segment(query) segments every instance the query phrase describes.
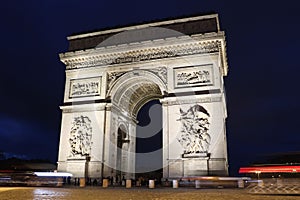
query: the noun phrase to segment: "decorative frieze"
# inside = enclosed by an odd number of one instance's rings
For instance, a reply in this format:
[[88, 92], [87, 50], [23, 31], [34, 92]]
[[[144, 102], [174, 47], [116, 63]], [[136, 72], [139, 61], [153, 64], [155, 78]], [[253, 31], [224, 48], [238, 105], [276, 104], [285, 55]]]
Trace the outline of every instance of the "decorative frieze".
[[179, 105], [185, 104], [202, 103], [207, 103], [216, 102], [220, 102], [222, 101], [222, 97], [211, 97], [201, 98], [197, 98], [181, 99], [176, 99], [176, 96], [174, 100], [171, 99], [167, 100], [161, 100], [162, 105], [164, 106]]
[[68, 57], [68, 55], [61, 55], [61, 59], [66, 65], [66, 70], [72, 69], [76, 69], [81, 68], [98, 66], [105, 65], [109, 65], [125, 63], [130, 63], [151, 60], [155, 59], [168, 58], [180, 56], [191, 55], [196, 54], [211, 53], [220, 51], [219, 45], [222, 41], [216, 40], [215, 41], [197, 42], [183, 45], [169, 46], [154, 48], [143, 49], [123, 52], [118, 53], [93, 55], [91, 54], [84, 55], [82, 56], [76, 55]]

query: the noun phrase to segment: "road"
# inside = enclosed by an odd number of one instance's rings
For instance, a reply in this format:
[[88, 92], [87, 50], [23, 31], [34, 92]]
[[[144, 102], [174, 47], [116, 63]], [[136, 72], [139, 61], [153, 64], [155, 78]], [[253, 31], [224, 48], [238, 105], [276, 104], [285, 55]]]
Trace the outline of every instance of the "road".
[[199, 200], [296, 200], [300, 200], [300, 196], [265, 195], [255, 195], [247, 193], [247, 189], [206, 189], [184, 188], [172, 189], [174, 188], [157, 188], [153, 189], [145, 188], [112, 188], [92, 187], [78, 188], [80, 187], [66, 188], [34, 187], [0, 187], [0, 199], [3, 200], [71, 200], [95, 200], [99, 199], [112, 200], [136, 200], [134, 199], [143, 200], [173, 200], [171, 199], [181, 200], [185, 199], [192, 200], [196, 199]]

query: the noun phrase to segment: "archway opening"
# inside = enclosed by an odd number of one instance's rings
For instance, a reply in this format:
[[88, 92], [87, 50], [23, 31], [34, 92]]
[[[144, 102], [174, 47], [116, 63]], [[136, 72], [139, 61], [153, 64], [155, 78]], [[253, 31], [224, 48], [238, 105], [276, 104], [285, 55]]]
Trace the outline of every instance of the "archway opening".
[[[112, 84], [112, 88], [110, 91], [112, 103], [112, 120], [113, 118], [112, 129], [117, 132], [117, 126], [124, 124], [128, 138], [128, 143], [123, 145], [122, 148], [117, 147], [121, 154], [127, 156], [127, 159], [116, 158], [122, 164], [120, 165], [115, 161], [116, 157], [112, 157], [112, 166], [121, 171], [121, 177], [124, 172], [126, 178], [134, 177], [136, 180], [141, 173], [149, 177], [158, 179], [159, 181], [161, 176], [162, 160], [162, 110], [161, 105], [158, 99], [163, 98], [164, 91], [166, 90], [165, 84], [155, 73], [144, 70], [136, 70], [124, 74], [114, 83]], [[118, 137], [114, 137], [116, 143]]]
[[136, 154], [137, 152], [136, 161], [136, 177], [146, 184], [148, 179], [155, 179], [158, 181], [160, 181], [162, 177], [162, 108], [161, 104], [159, 100], [155, 99], [148, 102], [141, 107], [137, 115], [137, 120], [138, 122], [136, 132]]

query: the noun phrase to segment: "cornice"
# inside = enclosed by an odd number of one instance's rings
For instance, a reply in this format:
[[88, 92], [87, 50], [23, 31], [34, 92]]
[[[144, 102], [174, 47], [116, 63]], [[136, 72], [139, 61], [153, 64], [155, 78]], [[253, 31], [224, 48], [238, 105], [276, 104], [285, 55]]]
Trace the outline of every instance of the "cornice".
[[110, 48], [116, 48], [116, 52], [107, 54], [101, 53], [97, 54], [97, 49], [93, 50], [96, 52], [91, 53], [90, 51], [86, 53], [80, 52], [75, 53], [71, 54], [70, 53], [64, 54], [60, 54], [61, 61], [66, 65], [66, 70], [85, 68], [100, 66], [119, 64], [126, 63], [138, 62], [157, 59], [168, 58], [188, 55], [210, 53], [219, 52], [220, 50], [221, 40], [217, 40], [201, 41], [196, 42], [165, 46], [158, 47], [144, 48], [118, 52], [118, 46]]
[[207, 97], [196, 98], [198, 97], [188, 99], [180, 98], [164, 98], [160, 100], [163, 106], [181, 105], [186, 104], [203, 103], [220, 102], [222, 101], [222, 96], [220, 95], [214, 95], [210, 97], [207, 96]]
[[65, 106], [60, 106], [60, 110], [61, 109], [63, 113], [73, 113], [77, 112], [92, 111], [101, 111], [105, 110], [105, 109], [107, 105], [106, 103], [97, 103], [93, 104], [77, 105], [73, 104], [75, 105]]

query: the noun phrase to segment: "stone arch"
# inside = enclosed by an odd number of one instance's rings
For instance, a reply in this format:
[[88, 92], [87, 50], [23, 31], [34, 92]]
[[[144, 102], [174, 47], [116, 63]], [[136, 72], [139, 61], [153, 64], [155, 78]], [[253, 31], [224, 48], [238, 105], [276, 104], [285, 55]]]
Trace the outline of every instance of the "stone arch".
[[149, 101], [154, 99], [158, 99], [162, 98], [165, 91], [167, 90], [166, 85], [160, 77], [149, 71], [145, 70], [133, 70], [135, 71], [130, 71], [124, 74], [115, 82], [107, 93], [111, 100], [114, 105], [127, 113], [131, 117], [135, 118], [139, 110], [143, 105]]
[[[119, 137], [123, 140], [127, 138], [128, 138], [128, 129], [127, 129], [125, 124], [124, 123], [120, 123], [118, 126], [117, 132], [117, 136], [119, 140]], [[120, 146], [118, 145], [117, 145], [118, 147]]]
[[[116, 169], [113, 174], [120, 180], [120, 177], [134, 177], [135, 165], [136, 138], [137, 116], [139, 109], [148, 102], [155, 99], [162, 99], [167, 87], [165, 83], [161, 78], [161, 77], [147, 69], [143, 70], [139, 70], [129, 71], [125, 73], [112, 83], [111, 87], [108, 91], [107, 96], [111, 100], [112, 108], [112, 116], [118, 119], [118, 122], [110, 129], [117, 130], [117, 147]], [[124, 131], [128, 134], [126, 138], [121, 138], [119, 134]]]
[[[90, 177], [92, 178], [115, 177], [116, 166], [117, 136], [120, 124], [124, 123], [127, 136], [127, 142], [121, 152], [124, 158], [123, 167], [118, 168], [126, 174], [126, 178], [135, 178], [135, 143], [137, 122], [136, 117], [137, 113], [144, 104], [153, 99], [159, 99], [162, 104], [163, 140], [163, 177], [167, 179], [208, 175], [228, 175], [228, 165], [226, 135], [226, 128], [225, 124], [227, 116], [224, 83], [223, 77], [227, 75], [228, 68], [227, 63], [225, 33], [220, 29], [218, 14], [212, 14], [143, 24], [77, 35], [68, 37], [70, 49], [64, 53], [60, 54], [60, 59], [66, 66], [66, 79], [63, 105], [60, 107], [62, 111], [62, 121], [58, 161], [58, 171], [68, 171], [78, 178]], [[91, 128], [87, 128], [91, 134], [90, 152], [76, 155], [70, 158], [69, 153], [72, 147], [70, 143], [70, 134], [74, 116], [88, 117]], [[200, 142], [198, 132], [207, 134], [211, 136], [210, 146], [205, 151], [197, 153]], [[211, 122], [208, 130], [203, 124], [199, 124], [199, 113], [205, 110], [209, 113]], [[185, 151], [190, 148], [190, 144], [196, 144], [193, 151]], [[175, 31], [183, 33], [174, 35]]]

